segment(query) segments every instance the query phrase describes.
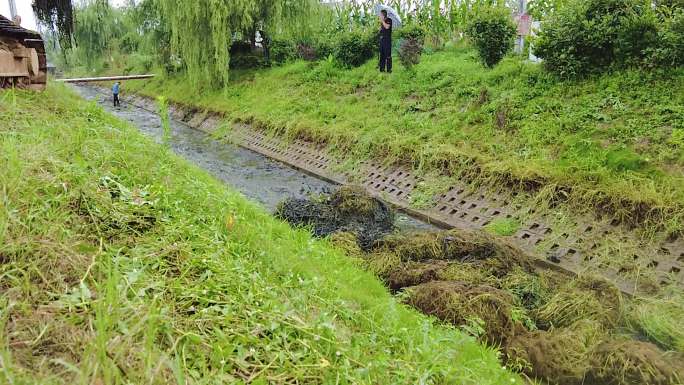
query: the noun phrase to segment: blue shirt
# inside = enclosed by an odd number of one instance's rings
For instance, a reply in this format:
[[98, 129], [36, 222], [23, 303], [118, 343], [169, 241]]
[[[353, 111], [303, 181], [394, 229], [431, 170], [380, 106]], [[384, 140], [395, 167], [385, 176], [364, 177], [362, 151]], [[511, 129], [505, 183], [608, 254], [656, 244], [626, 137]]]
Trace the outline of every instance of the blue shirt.
[[114, 94], [118, 94], [119, 92], [119, 84], [117, 83], [115, 83], [112, 88], [112, 93]]

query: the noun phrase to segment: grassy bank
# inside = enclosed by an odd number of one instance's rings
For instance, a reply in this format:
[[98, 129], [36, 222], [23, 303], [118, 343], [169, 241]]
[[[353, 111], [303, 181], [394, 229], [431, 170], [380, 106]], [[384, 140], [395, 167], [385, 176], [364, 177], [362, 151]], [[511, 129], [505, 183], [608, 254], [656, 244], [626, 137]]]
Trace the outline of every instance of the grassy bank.
[[5, 92], [0, 94], [0, 317], [0, 383], [42, 383], [266, 383], [441, 383], [508, 384], [520, 381], [501, 368], [494, 351], [483, 347], [457, 330], [441, 326], [398, 303], [375, 278], [322, 241], [315, 241], [304, 231], [294, 231], [204, 173], [138, 134], [136, 130], [106, 114], [94, 104], [83, 102], [65, 88], [51, 85], [45, 94]]
[[574, 82], [559, 82], [536, 66], [508, 58], [492, 70], [482, 68], [470, 48], [455, 47], [424, 56], [415, 73], [398, 68], [392, 76], [380, 76], [372, 62], [353, 70], [340, 69], [326, 61], [315, 63], [299, 62], [272, 69], [246, 73], [234, 71], [233, 81], [225, 91], [198, 90], [181, 77], [163, 78], [125, 85], [131, 90], [150, 95], [166, 95], [170, 100], [226, 113], [231, 118], [252, 122], [287, 136], [298, 136], [329, 143], [332, 148], [356, 159], [376, 158], [388, 162], [408, 163], [426, 175], [443, 174], [498, 185], [502, 183], [523, 188], [550, 201], [567, 200], [577, 208], [586, 208], [616, 216], [621, 220], [672, 232], [680, 231], [684, 225], [684, 108], [684, 74], [680, 71], [666, 75], [635, 71], [626, 71]]

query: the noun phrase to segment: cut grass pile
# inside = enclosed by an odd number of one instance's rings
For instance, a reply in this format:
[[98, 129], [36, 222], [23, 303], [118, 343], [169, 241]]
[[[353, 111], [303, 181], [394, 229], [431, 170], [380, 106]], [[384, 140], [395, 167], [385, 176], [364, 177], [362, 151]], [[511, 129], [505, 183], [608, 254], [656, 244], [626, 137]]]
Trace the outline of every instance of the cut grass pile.
[[[622, 296], [618, 289], [603, 279], [587, 275], [573, 278], [550, 272], [532, 272], [522, 252], [486, 235], [455, 231], [392, 236], [389, 242], [379, 242], [375, 250], [363, 257], [369, 270], [379, 275], [393, 291], [401, 291], [406, 302], [425, 313], [470, 332], [488, 345], [501, 348], [507, 366], [553, 384], [652, 384], [675, 385], [684, 380], [684, 353], [674, 345], [678, 332], [670, 327], [684, 320], [675, 310], [646, 320], [640, 312], [625, 314]], [[631, 328], [625, 318], [634, 317], [640, 328], [650, 334], [639, 333], [639, 329]], [[634, 334], [650, 339], [653, 343], [633, 340]], [[665, 353], [655, 343], [673, 351]], [[643, 302], [640, 306], [653, 306], [653, 302]]]
[[335, 151], [356, 160], [374, 158], [382, 161], [408, 164], [430, 178], [412, 199], [418, 207], [430, 205], [430, 196], [448, 184], [444, 179], [460, 177], [498, 187], [503, 185], [527, 190], [549, 203], [568, 201], [573, 208], [606, 214], [619, 220], [673, 233], [684, 229], [684, 141], [684, 75], [681, 70], [665, 74], [624, 71], [575, 82], [559, 82], [534, 65], [510, 57], [493, 69], [483, 69], [471, 48], [452, 47], [445, 50], [426, 55], [413, 73], [399, 68], [390, 76], [379, 75], [373, 62], [352, 70], [339, 69], [324, 61], [319, 63], [296, 62], [277, 68], [252, 72], [232, 71], [234, 79], [225, 90], [217, 91], [198, 89], [181, 76], [169, 78], [160, 77], [147, 82], [130, 83], [130, 89], [154, 96], [165, 95], [169, 100], [225, 113], [230, 118], [247, 122], [287, 137], [300, 137], [326, 143]]
[[324, 242], [314, 240], [304, 231], [294, 231], [195, 167], [183, 161], [91, 103], [85, 103], [64, 87], [51, 84], [44, 94], [5, 91], [0, 96], [0, 383], [18, 384], [67, 384], [266, 383], [337, 383], [398, 384], [434, 383], [509, 384], [520, 380], [502, 368], [494, 351], [452, 327], [443, 327], [394, 300], [376, 278]]
[[[675, 385], [684, 380], [684, 352], [677, 345], [681, 336], [676, 326], [684, 320], [680, 304], [675, 298], [671, 304], [657, 297], [626, 302], [617, 287], [602, 278], [590, 275], [571, 277], [552, 271], [533, 271], [531, 257], [507, 242], [484, 232], [454, 230], [385, 235], [363, 251], [359, 246], [360, 239], [343, 223], [338, 223], [329, 240], [378, 276], [409, 305], [448, 324], [461, 328], [490, 346], [500, 348], [502, 361], [511, 368], [551, 384], [610, 384], [623, 385], [642, 384]], [[306, 204], [294, 218], [283, 217], [296, 225], [308, 225], [297, 220], [306, 213]], [[311, 203], [325, 198], [313, 197]], [[665, 307], [662, 312], [655, 310], [660, 306]], [[358, 216], [363, 218], [363, 212], [358, 210]], [[352, 213], [347, 221], [354, 221]]]

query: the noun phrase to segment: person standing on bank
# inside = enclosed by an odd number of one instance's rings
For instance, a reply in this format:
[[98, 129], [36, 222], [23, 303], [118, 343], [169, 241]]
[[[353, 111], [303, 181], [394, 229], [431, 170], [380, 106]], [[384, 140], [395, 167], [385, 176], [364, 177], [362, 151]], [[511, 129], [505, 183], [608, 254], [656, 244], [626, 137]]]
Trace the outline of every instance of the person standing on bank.
[[391, 55], [392, 47], [391, 39], [392, 29], [392, 19], [387, 16], [387, 11], [383, 9], [380, 13], [379, 18], [381, 25], [379, 36], [379, 47], [380, 55], [379, 68], [380, 72], [385, 72], [392, 73], [392, 59]]
[[120, 86], [119, 82], [115, 82], [112, 88], [113, 99], [114, 107], [116, 107], [120, 106], [119, 96]]

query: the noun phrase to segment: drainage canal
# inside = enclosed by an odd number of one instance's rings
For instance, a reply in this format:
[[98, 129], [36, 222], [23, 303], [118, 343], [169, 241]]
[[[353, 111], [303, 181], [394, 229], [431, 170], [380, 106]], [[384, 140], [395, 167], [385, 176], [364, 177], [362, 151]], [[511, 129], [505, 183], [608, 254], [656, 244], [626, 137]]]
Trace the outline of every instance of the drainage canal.
[[[205, 170], [240, 192], [251, 200], [259, 203], [271, 211], [275, 209], [279, 202], [288, 197], [305, 198], [315, 194], [329, 193], [337, 187], [331, 183], [318, 179], [265, 156], [233, 144], [215, 140], [205, 133], [171, 119], [171, 136], [168, 144], [174, 152]], [[108, 99], [97, 88], [74, 84], [74, 89], [85, 99], [95, 101], [107, 111], [121, 119], [129, 122], [146, 135], [161, 143], [163, 136], [163, 130], [161, 120], [157, 114], [122, 101], [122, 107], [114, 108]], [[396, 226], [399, 231], [422, 229], [433, 229], [433, 226], [403, 214], [396, 216]]]

